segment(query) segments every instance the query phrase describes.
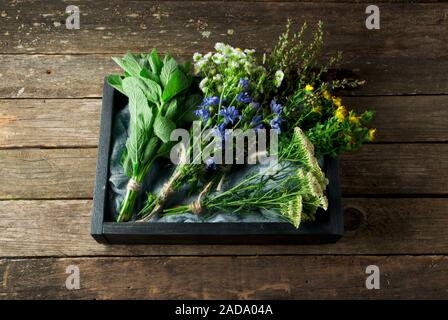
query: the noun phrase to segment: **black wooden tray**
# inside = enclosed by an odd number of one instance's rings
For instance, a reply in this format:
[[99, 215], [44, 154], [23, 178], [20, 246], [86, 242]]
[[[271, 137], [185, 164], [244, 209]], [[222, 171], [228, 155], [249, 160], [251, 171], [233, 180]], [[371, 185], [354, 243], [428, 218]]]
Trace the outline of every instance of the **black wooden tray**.
[[140, 243], [155, 244], [256, 244], [316, 243], [335, 242], [343, 235], [343, 215], [342, 211], [339, 181], [339, 167], [337, 159], [326, 158], [324, 171], [330, 183], [327, 187], [327, 195], [329, 202], [328, 211], [317, 212], [317, 220], [311, 223], [302, 223], [298, 230], [288, 223], [273, 222], [263, 223], [185, 223], [149, 222], [145, 223], [133, 222], [119, 223], [107, 220], [111, 216], [108, 212], [108, 199], [109, 185], [108, 181], [113, 115], [127, 104], [127, 98], [104, 82], [100, 132], [91, 224], [91, 234], [99, 243], [134, 244]]

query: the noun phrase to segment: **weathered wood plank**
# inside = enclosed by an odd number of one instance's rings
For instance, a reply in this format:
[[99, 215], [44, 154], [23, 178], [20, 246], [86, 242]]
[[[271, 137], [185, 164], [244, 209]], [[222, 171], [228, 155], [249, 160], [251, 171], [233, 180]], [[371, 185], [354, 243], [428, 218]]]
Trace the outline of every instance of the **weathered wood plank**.
[[360, 112], [371, 109], [375, 111], [375, 115], [370, 126], [378, 128], [376, 142], [444, 142], [448, 141], [448, 96], [418, 96], [380, 97], [350, 97], [344, 98], [344, 104], [353, 109]]
[[[45, 100], [35, 99], [7, 99], [0, 101], [0, 148], [31, 147], [96, 147], [98, 142], [99, 113], [101, 106], [101, 99], [49, 99]], [[360, 112], [370, 108], [376, 111], [375, 117], [371, 124], [379, 130], [376, 142], [448, 142], [448, 96], [403, 96], [401, 97], [351, 97], [344, 99], [344, 104]]]
[[448, 199], [387, 199], [343, 198], [345, 212], [345, 235], [338, 243], [332, 244], [304, 246], [290, 245], [233, 245], [229, 246], [219, 245], [146, 245], [140, 246], [104, 245], [96, 243], [90, 235], [90, 212], [92, 205], [91, 200], [74, 200], [2, 201], [0, 208], [0, 257], [90, 256], [175, 255], [257, 255], [314, 254], [448, 254], [448, 234], [446, 227], [448, 220]]
[[72, 98], [101, 97], [104, 78], [107, 74], [120, 72], [120, 68], [115, 66], [109, 55], [108, 56], [92, 55], [30, 55], [0, 55], [0, 80], [3, 84], [0, 88], [0, 98]]
[[[111, 73], [121, 72], [108, 55], [94, 55], [0, 55], [0, 79], [2, 83], [0, 90], [0, 98], [75, 98], [98, 97], [102, 96], [102, 87], [104, 76]], [[444, 57], [431, 59], [415, 58], [389, 58], [367, 59], [360, 57], [355, 57], [341, 67], [351, 69], [361, 78], [368, 80], [364, 86], [355, 90], [347, 91], [347, 95], [388, 95], [411, 94], [448, 94], [448, 84], [446, 76], [448, 68], [448, 59]], [[179, 60], [188, 60], [191, 56], [182, 56]]]
[[381, 3], [381, 31], [370, 31], [365, 27], [366, 3], [344, 3], [262, 2], [232, 1], [228, 2], [214, 1], [201, 2], [195, 1], [128, 1], [124, 4], [118, 0], [75, 1], [81, 12], [79, 30], [66, 30], [65, 21], [68, 16], [65, 12], [67, 4], [63, 1], [47, 1], [44, 6], [40, 1], [17, 2], [12, 0], [4, 5], [1, 18], [3, 27], [0, 36], [0, 53], [108, 53], [129, 50], [141, 51], [157, 45], [162, 51], [170, 50], [177, 54], [209, 49], [216, 41], [231, 41], [237, 46], [249, 46], [261, 49], [270, 48], [283, 28], [287, 18], [294, 17], [300, 25], [304, 20], [313, 23], [321, 19], [326, 24], [328, 32], [327, 43], [330, 49], [343, 49], [350, 57], [379, 55], [422, 57], [428, 58], [446, 55], [446, 21], [445, 17], [448, 7], [446, 3], [421, 4], [417, 3]]
[[100, 122], [99, 115], [101, 107], [101, 100], [97, 99], [75, 99], [71, 100], [59, 99], [42, 100], [26, 99], [15, 99], [13, 100], [0, 100], [0, 147], [4, 148], [21, 147], [64, 147], [97, 146], [98, 142], [99, 122]]
[[350, 194], [422, 194], [426, 193], [443, 194], [448, 193], [448, 182], [446, 178], [448, 170], [448, 144], [433, 145], [429, 144], [396, 144], [392, 145], [366, 145], [358, 152], [341, 155], [341, 188], [343, 193]]
[[[371, 144], [363, 147], [360, 152], [342, 155], [342, 182], [341, 186], [343, 194], [405, 194], [448, 194], [448, 182], [446, 178], [448, 167], [448, 144], [407, 144], [377, 145]], [[88, 198], [92, 197], [93, 182], [95, 174], [96, 148], [84, 149], [10, 149], [0, 150], [0, 199], [53, 199]]]
[[95, 173], [96, 149], [19, 149], [17, 150], [4, 150], [0, 151], [0, 177], [0, 199], [10, 198], [11, 199], [23, 198], [27, 199], [32, 198], [87, 198], [92, 196], [93, 185]]
[[[444, 256], [394, 256], [390, 257], [364, 256], [260, 256], [256, 257], [166, 257], [100, 258], [0, 260], [0, 272], [3, 276], [3, 284], [0, 288], [0, 299], [68, 299], [72, 298], [93, 299], [338, 299], [357, 298], [376, 299], [380, 298], [409, 299], [446, 299], [448, 295], [447, 286], [448, 258]], [[366, 267], [370, 265], [377, 265], [380, 270], [380, 290], [366, 290]], [[70, 265], [76, 265], [80, 272], [80, 290], [66, 290], [65, 283], [68, 276], [65, 269]]]
[[[236, 45], [254, 47], [260, 50], [271, 47], [288, 16], [298, 17], [299, 22], [306, 20], [313, 22], [318, 18], [327, 22], [328, 28], [327, 46], [330, 51], [343, 49], [346, 56], [344, 67], [353, 70], [363, 78], [368, 80], [367, 85], [356, 93], [369, 94], [414, 94], [423, 93], [440, 94], [448, 92], [445, 76], [448, 66], [446, 55], [448, 47], [445, 18], [448, 8], [447, 3], [419, 4], [381, 4], [382, 24], [381, 30], [370, 31], [365, 28], [365, 4], [327, 3], [329, 4], [288, 2], [282, 3], [239, 2], [223, 3], [180, 2], [172, 1], [159, 3], [135, 1], [124, 4], [108, 1], [80, 2], [82, 25], [81, 30], [66, 30], [63, 22], [65, 3], [54, 1], [45, 6], [36, 5], [34, 10], [24, 10], [20, 7], [31, 4], [12, 2], [3, 15], [5, 31], [0, 36], [0, 49], [2, 53], [111, 53], [118, 54], [127, 50], [142, 51], [156, 45], [162, 51], [171, 51], [178, 55], [200, 51], [209, 50], [215, 41], [230, 41]], [[1, 56], [0, 75], [8, 80], [7, 85], [0, 89], [0, 97], [79, 97], [100, 96], [101, 82], [104, 75], [114, 69], [108, 55], [74, 56], [67, 55], [20, 57], [6, 54]], [[228, 35], [227, 30], [233, 30], [233, 35]]]

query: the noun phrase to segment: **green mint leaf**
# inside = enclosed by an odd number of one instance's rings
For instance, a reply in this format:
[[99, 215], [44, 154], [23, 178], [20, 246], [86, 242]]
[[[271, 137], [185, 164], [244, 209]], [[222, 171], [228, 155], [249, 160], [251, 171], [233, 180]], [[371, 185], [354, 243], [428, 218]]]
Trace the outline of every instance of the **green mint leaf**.
[[144, 94], [147, 98], [149, 100], [154, 103], [158, 103], [162, 94], [161, 88], [160, 87], [156, 82], [152, 80], [147, 78], [137, 77], [129, 77], [122, 81], [127, 81], [129, 85], [129, 86], [133, 86], [133, 87], [141, 89]]
[[164, 87], [167, 86], [167, 85], [172, 74], [178, 69], [176, 61], [168, 55], [164, 58], [164, 64], [161, 70], [160, 74], [160, 78], [161, 82]]
[[176, 122], [180, 125], [191, 122], [194, 120], [194, 116], [193, 112], [201, 102], [202, 100], [202, 96], [198, 94], [195, 94], [188, 96], [188, 98], [182, 103], [180, 108], [179, 109], [180, 112], [176, 115]]
[[127, 75], [134, 76], [139, 76], [141, 69], [141, 68], [138, 62], [135, 58], [131, 53], [127, 53], [123, 58], [112, 58], [123, 70]]
[[108, 75], [106, 79], [107, 79], [108, 84], [120, 92], [124, 94], [124, 93], [122, 85], [122, 80], [120, 75], [116, 74], [110, 74], [112, 75]]
[[162, 96], [162, 100], [165, 102], [169, 101], [172, 98], [176, 95], [189, 87], [190, 83], [185, 75], [180, 69], [176, 69], [171, 75], [166, 85], [165, 86]]
[[133, 171], [133, 167], [131, 158], [128, 156], [128, 152], [126, 146], [125, 146], [120, 159], [120, 162], [124, 170], [125, 175], [130, 178], [132, 177]]
[[148, 57], [148, 60], [151, 67], [152, 72], [157, 75], [159, 75], [161, 72], [163, 65], [162, 61], [161, 61], [159, 55], [158, 57], [157, 51], [154, 47]]
[[166, 143], [163, 143], [160, 147], [157, 152], [157, 156], [164, 156], [170, 153], [172, 147], [178, 142], [170, 141]]
[[153, 81], [160, 85], [161, 84], [159, 76], [156, 74], [147, 69], [142, 69], [140, 73], [140, 77], [152, 80]]
[[146, 87], [145, 91], [144, 92], [150, 101], [156, 104], [160, 102], [160, 98], [162, 95], [162, 90], [159, 84], [156, 82], [150, 79], [146, 78], [141, 78], [144, 83], [145, 83]]
[[170, 141], [170, 137], [171, 133], [176, 127], [175, 123], [169, 119], [158, 114], [155, 120], [154, 125], [154, 133], [165, 143]]
[[143, 165], [148, 165], [156, 155], [159, 145], [159, 139], [156, 137], [152, 137], [148, 142], [146, 145], [146, 146], [143, 157], [144, 161]]
[[175, 99], [173, 99], [169, 104], [166, 111], [165, 116], [167, 118], [171, 120], [175, 119], [175, 118], [177, 111], [177, 100]]

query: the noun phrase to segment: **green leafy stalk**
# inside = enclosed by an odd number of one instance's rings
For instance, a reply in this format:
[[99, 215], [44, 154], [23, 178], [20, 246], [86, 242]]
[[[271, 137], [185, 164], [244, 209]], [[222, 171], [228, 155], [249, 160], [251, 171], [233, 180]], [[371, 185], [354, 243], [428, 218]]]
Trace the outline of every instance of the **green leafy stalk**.
[[122, 58], [114, 58], [115, 62], [124, 70], [124, 77], [119, 75], [109, 75], [108, 83], [129, 98], [129, 111], [130, 115], [129, 134], [122, 157], [122, 164], [125, 174], [130, 178], [126, 195], [122, 203], [117, 222], [130, 221], [141, 183], [156, 158], [164, 155], [170, 150], [172, 143], [170, 139], [171, 131], [189, 121], [188, 116], [192, 109], [200, 98], [195, 95], [187, 95], [192, 82], [192, 77], [189, 71], [189, 64], [179, 65], [170, 55], [166, 55], [162, 62], [154, 48], [149, 54], [143, 54], [135, 55], [129, 52]]

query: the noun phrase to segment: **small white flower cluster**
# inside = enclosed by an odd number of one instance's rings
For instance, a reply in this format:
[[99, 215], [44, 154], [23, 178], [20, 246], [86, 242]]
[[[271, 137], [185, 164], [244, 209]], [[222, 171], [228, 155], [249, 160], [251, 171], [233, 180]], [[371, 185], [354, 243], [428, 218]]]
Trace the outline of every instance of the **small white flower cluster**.
[[284, 74], [282, 70], [278, 70], [275, 72], [274, 79], [274, 84], [278, 89], [281, 85], [284, 77]]
[[[256, 64], [255, 50], [246, 49], [245, 51], [220, 42], [217, 42], [214, 47], [216, 52], [209, 52], [204, 55], [197, 53], [193, 54], [193, 58], [195, 73], [201, 76], [202, 80], [200, 84], [200, 89], [206, 94], [213, 86], [219, 90], [228, 81], [238, 81], [240, 78], [245, 79], [256, 79], [267, 70], [262, 66]], [[280, 83], [283, 77], [279, 75]]]

